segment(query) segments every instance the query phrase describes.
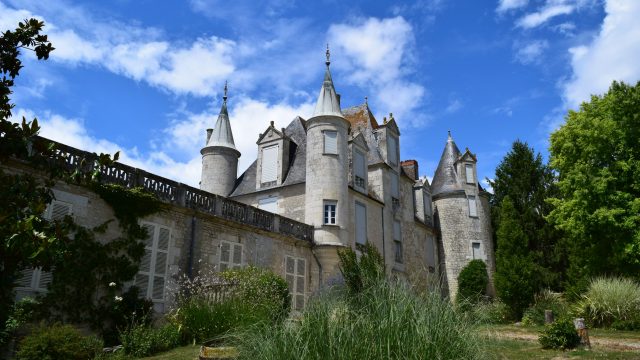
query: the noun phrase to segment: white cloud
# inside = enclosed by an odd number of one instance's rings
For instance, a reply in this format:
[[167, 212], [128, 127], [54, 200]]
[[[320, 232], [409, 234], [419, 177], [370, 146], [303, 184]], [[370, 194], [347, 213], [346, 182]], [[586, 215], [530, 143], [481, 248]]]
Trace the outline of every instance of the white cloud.
[[558, 16], [570, 14], [577, 8], [574, 5], [568, 4], [564, 1], [560, 0], [548, 0], [546, 5], [538, 11], [533, 13], [528, 14], [521, 18], [516, 22], [516, 26], [528, 29], [537, 27]]
[[515, 59], [519, 62], [525, 65], [530, 64], [539, 63], [540, 59], [544, 52], [549, 46], [548, 41], [544, 40], [537, 40], [530, 42], [523, 46], [519, 46], [517, 51], [515, 55]]
[[451, 100], [445, 110], [446, 113], [454, 113], [461, 109], [463, 107], [463, 103], [458, 99], [453, 99], [452, 102]]
[[591, 94], [603, 94], [614, 80], [623, 81], [635, 84], [640, 78], [640, 68], [637, 63], [640, 58], [640, 22], [637, 17], [640, 12], [640, 1], [634, 0], [608, 0], [605, 7], [606, 15], [599, 33], [589, 45], [575, 47], [570, 49], [573, 76], [563, 88], [566, 107], [577, 108], [581, 102], [589, 100]]
[[524, 7], [528, 4], [528, 0], [500, 0], [498, 6], [496, 10], [498, 13], [502, 13], [507, 11], [512, 10], [518, 9]]
[[414, 70], [413, 52], [415, 43], [412, 26], [402, 17], [381, 19], [374, 18], [362, 19], [353, 24], [335, 24], [330, 26], [328, 33], [329, 43], [343, 56], [338, 63], [338, 69], [347, 74], [347, 82], [369, 89], [374, 96], [373, 100], [385, 111], [393, 112], [400, 123], [406, 121], [413, 126], [420, 126], [424, 124], [425, 118], [413, 113], [422, 103], [426, 91], [423, 86], [410, 80], [409, 76]]

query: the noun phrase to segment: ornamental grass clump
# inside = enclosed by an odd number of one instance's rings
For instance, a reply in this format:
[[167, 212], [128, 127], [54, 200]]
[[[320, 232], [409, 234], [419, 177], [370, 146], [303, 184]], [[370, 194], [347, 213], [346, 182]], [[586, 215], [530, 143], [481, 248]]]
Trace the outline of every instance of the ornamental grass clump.
[[428, 359], [477, 359], [483, 357], [478, 340], [471, 328], [454, 310], [450, 303], [434, 292], [416, 296], [407, 286], [382, 281], [361, 290], [358, 295], [349, 295], [350, 291], [332, 291], [310, 301], [298, 320], [274, 326], [253, 327], [235, 337], [240, 353], [240, 359]]
[[547, 289], [534, 296], [534, 304], [532, 305], [523, 313], [522, 324], [526, 326], [543, 325], [545, 321], [545, 310], [551, 310], [553, 314], [554, 318], [558, 318], [565, 317], [568, 313], [568, 305], [561, 293], [557, 293]]
[[640, 284], [633, 280], [628, 278], [616, 277], [600, 277], [591, 281], [590, 285], [588, 289], [578, 302], [575, 309], [576, 313], [588, 320], [594, 326], [609, 327], [615, 322], [623, 322], [632, 321], [639, 317], [640, 309]]

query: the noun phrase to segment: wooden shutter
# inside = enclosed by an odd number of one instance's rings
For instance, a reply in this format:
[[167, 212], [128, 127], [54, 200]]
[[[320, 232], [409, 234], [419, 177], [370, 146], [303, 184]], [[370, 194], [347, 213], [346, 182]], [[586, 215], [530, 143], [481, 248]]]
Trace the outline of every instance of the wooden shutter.
[[356, 202], [355, 206], [356, 228], [356, 243], [365, 244], [367, 239], [366, 216], [366, 206], [360, 203]]
[[270, 182], [277, 181], [277, 164], [278, 152], [279, 148], [277, 145], [267, 147], [262, 149], [262, 162], [261, 183], [266, 183]]
[[37, 290], [41, 291], [45, 291], [47, 290], [47, 286], [52, 282], [53, 276], [52, 272], [41, 270], [43, 269], [38, 269], [39, 277], [38, 276], [38, 281], [36, 287]]
[[288, 285], [292, 303], [292, 308], [295, 310], [300, 310], [304, 307], [306, 286], [306, 260], [301, 258], [296, 258], [289, 256], [285, 256], [285, 278]]
[[231, 244], [226, 242], [221, 242], [220, 251], [219, 271], [223, 271], [229, 268], [229, 264], [231, 259]]
[[33, 276], [34, 276], [35, 269], [31, 268], [27, 268], [20, 271], [20, 274], [17, 281], [16, 286], [20, 288], [25, 288], [32, 289]]
[[146, 223], [141, 226], [147, 231], [147, 237], [145, 240], [145, 251], [141, 259], [139, 269], [134, 281], [134, 285], [140, 289], [140, 293], [146, 297], [156, 301], [164, 301], [164, 292], [166, 281], [170, 240], [170, 229], [159, 225], [151, 224]]
[[72, 207], [71, 204], [62, 202], [55, 200], [54, 199], [47, 209], [48, 214], [44, 216], [46, 219], [55, 221], [58, 220], [62, 220], [66, 216], [71, 214]]
[[477, 217], [477, 209], [476, 200], [475, 196], [469, 196], [468, 198], [469, 212], [469, 216], [476, 217]]
[[233, 266], [234, 268], [238, 268], [242, 266], [242, 252], [243, 248], [241, 244], [234, 244], [233, 247]]
[[469, 164], [466, 164], [465, 167], [466, 178], [466, 182], [471, 184], [474, 183], [473, 169], [473, 165]]
[[388, 134], [387, 139], [387, 150], [388, 160], [390, 164], [397, 165], [398, 161], [397, 143], [397, 139], [393, 136]]
[[397, 199], [399, 199], [399, 192], [398, 175], [392, 172], [391, 175], [391, 196]]
[[431, 198], [428, 194], [424, 193], [423, 197], [424, 209], [425, 216], [425, 220], [430, 219], [431, 219], [432, 213], [431, 202]]
[[337, 132], [335, 131], [324, 131], [324, 153], [331, 154], [337, 154], [338, 152], [337, 141]]
[[433, 267], [435, 267], [435, 254], [436, 250], [434, 238], [433, 236], [428, 235], [426, 240], [427, 244], [426, 243], [427, 253], [427, 265]]
[[401, 232], [401, 225], [399, 221], [394, 221], [393, 224], [393, 236], [394, 240], [399, 241], [401, 241], [402, 237]]
[[355, 175], [360, 177], [366, 180], [365, 159], [364, 154], [359, 151], [355, 150], [357, 151], [354, 151], [354, 171]]

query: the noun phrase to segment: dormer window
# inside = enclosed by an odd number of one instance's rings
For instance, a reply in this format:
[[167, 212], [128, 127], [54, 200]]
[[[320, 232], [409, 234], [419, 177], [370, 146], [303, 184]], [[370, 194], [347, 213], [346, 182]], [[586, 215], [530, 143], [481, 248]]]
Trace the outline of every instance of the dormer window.
[[324, 154], [338, 154], [337, 137], [337, 131], [323, 131], [324, 141]]
[[466, 179], [466, 183], [470, 184], [474, 184], [475, 183], [473, 171], [473, 165], [469, 164], [466, 164], [465, 167]]
[[366, 159], [364, 153], [354, 148], [353, 155], [353, 164], [354, 186], [361, 190], [366, 191], [367, 187], [367, 172]]
[[390, 164], [394, 166], [398, 164], [398, 138], [392, 135], [388, 135], [387, 138], [387, 159]]
[[262, 186], [268, 186], [275, 185], [277, 181], [277, 161], [279, 149], [279, 145], [272, 145], [262, 149], [262, 159], [261, 178], [261, 182]]

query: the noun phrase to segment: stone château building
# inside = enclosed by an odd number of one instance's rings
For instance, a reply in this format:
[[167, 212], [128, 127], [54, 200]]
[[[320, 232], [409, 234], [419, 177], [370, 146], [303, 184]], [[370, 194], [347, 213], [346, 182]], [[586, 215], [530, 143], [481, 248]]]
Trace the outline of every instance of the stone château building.
[[[301, 308], [310, 294], [324, 285], [340, 281], [337, 250], [347, 246], [359, 250], [359, 245], [370, 242], [382, 253], [388, 274], [418, 285], [426, 285], [428, 278], [441, 279], [445, 289], [453, 298], [457, 289], [457, 275], [471, 259], [481, 259], [487, 262], [491, 279], [495, 267], [487, 194], [479, 185], [476, 170], [476, 156], [468, 150], [461, 154], [450, 133], [431, 185], [426, 178], [420, 178], [416, 160], [401, 161], [400, 131], [392, 114], [379, 123], [366, 103], [343, 109], [331, 78], [329, 56], [327, 51], [326, 71], [313, 116], [308, 119], [297, 117], [285, 128], [276, 129], [272, 123], [257, 137], [258, 157], [242, 175], [237, 176], [238, 159], [241, 155], [235, 146], [228, 113], [226, 88], [220, 113], [213, 129], [207, 129], [206, 143], [202, 150], [202, 173], [200, 190], [118, 163], [102, 170], [104, 180], [129, 187], [142, 186], [170, 205], [167, 210], [144, 219], [143, 224], [150, 233], [139, 273], [132, 283], [141, 288], [143, 294], [155, 302], [157, 310], [163, 311], [167, 297], [167, 286], [173, 275], [181, 273], [192, 274], [203, 266], [211, 266], [218, 270], [250, 264], [271, 269], [285, 278], [289, 285], [295, 309]], [[44, 216], [54, 218], [71, 214], [80, 225], [95, 226], [114, 216], [112, 210], [94, 193], [87, 189], [61, 183], [54, 190], [55, 198]], [[51, 275], [41, 271], [26, 269], [19, 281], [18, 296], [45, 290]], [[76, 166], [88, 153], [59, 144], [60, 151], [69, 155], [69, 166]], [[103, 240], [118, 237], [119, 228], [111, 224]]]

